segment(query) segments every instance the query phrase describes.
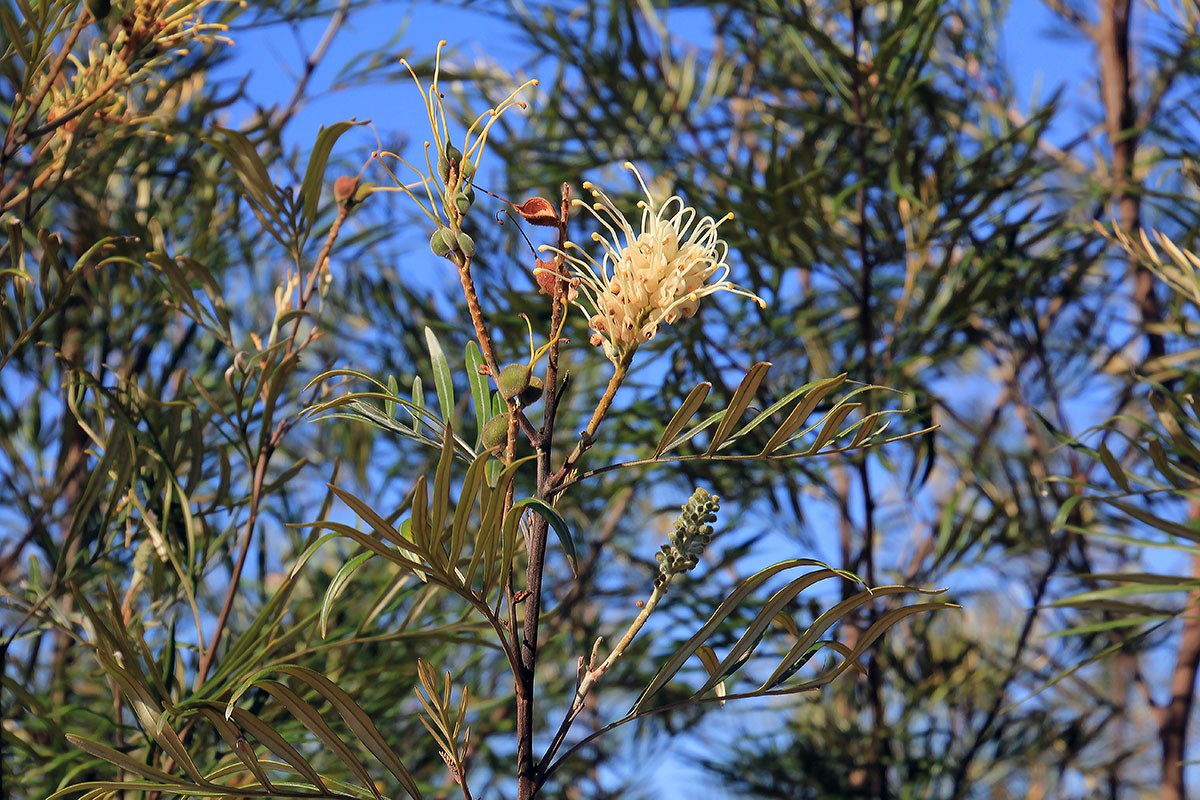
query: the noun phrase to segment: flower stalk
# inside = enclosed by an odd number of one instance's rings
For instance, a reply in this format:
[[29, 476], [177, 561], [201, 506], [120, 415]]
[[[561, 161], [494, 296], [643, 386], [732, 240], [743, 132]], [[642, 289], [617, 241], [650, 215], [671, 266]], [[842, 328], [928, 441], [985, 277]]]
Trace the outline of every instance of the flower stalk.
[[694, 568], [713, 534], [711, 523], [716, 521], [716, 513], [719, 509], [719, 498], [698, 487], [683, 508], [667, 544], [655, 556], [659, 563], [659, 573], [655, 578], [652, 592], [621, 638], [603, 662], [596, 664], [601, 640], [597, 640], [589, 663], [585, 669], [581, 658], [579, 683], [571, 706], [541, 763], [550, 764], [574, 720], [582, 711], [591, 689], [624, 653], [642, 629], [667, 592], [670, 584], [675, 577]]

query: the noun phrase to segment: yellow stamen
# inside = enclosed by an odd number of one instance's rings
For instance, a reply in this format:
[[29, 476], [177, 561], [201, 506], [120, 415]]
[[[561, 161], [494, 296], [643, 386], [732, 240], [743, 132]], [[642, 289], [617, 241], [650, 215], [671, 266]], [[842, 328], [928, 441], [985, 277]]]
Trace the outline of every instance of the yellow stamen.
[[440, 40], [436, 50], [435, 59], [435, 70], [431, 95], [434, 99], [441, 118], [442, 130], [440, 134], [435, 128], [434, 132], [435, 136], [440, 141], [449, 141], [449, 131], [447, 123], [441, 94], [437, 87], [437, 84], [440, 73], [440, 55], [442, 47], [448, 43], [444, 40]]
[[380, 157], [378, 153], [373, 153], [372, 156], [384, 169], [397, 185], [399, 189], [405, 192], [421, 209], [431, 220], [440, 225], [440, 219], [428, 210], [422, 202], [394, 175]]
[[[433, 107], [429, 97], [412, 67], [407, 60], [402, 58], [400, 62], [409, 72], [422, 96], [431, 128], [435, 135], [435, 139], [437, 139], [437, 123], [433, 111]], [[443, 146], [439, 143], [438, 145], [439, 157], [441, 156]]]
[[[435, 217], [438, 217], [437, 212], [437, 204], [434, 198], [432, 189], [430, 185], [431, 182], [430, 173], [425, 173], [415, 167], [397, 154], [385, 150], [381, 155], [390, 156], [398, 160], [421, 177], [421, 182], [425, 190], [430, 203], [430, 207], [434, 209]], [[428, 164], [428, 153], [426, 148], [426, 159]], [[393, 180], [397, 179], [392, 174]]]

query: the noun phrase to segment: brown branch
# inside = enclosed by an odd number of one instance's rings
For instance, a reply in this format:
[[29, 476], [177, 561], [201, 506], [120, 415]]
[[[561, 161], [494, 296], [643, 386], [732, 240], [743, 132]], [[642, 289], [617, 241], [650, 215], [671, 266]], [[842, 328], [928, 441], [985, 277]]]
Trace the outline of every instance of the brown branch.
[[291, 96], [278, 117], [273, 121], [278, 127], [284, 125], [299, 111], [307, 94], [307, 89], [316, 68], [324, 57], [340, 29], [345, 23], [349, 14], [349, 0], [341, 0], [316, 47], [305, 59], [303, 73], [297, 81]]
[[[255, 464], [248, 517], [225, 597], [210, 643], [199, 664], [194, 685], [198, 689], [203, 683], [214, 660], [222, 634], [226, 628], [251, 544], [260, 506], [268, 466], [282, 430], [272, 432], [272, 415], [274, 404], [268, 401], [271, 388], [268, 384], [264, 389], [264, 409]], [[311, 299], [319, 276], [322, 272], [349, 211], [349, 205], [343, 202], [339, 207], [338, 214], [330, 228], [316, 262], [298, 299], [298, 308], [304, 310]], [[286, 353], [281, 360], [285, 361], [311, 341], [311, 336], [297, 348], [296, 340], [299, 323], [298, 317], [294, 322]]]
[[[1134, 170], [1140, 135], [1139, 121], [1132, 93], [1130, 24], [1132, 0], [1100, 0], [1100, 16], [1093, 33], [1099, 64], [1106, 135], [1110, 146], [1113, 181], [1112, 197], [1116, 203], [1120, 225], [1127, 231], [1135, 231], [1140, 225], [1140, 198]], [[1155, 279], [1152, 273], [1141, 264], [1133, 264], [1131, 270], [1134, 287], [1134, 300], [1144, 328], [1161, 323], [1163, 314], [1160, 302], [1154, 290]], [[1147, 332], [1148, 355], [1151, 360], [1160, 357], [1166, 352], [1161, 333]]]
[[1063, 0], [1044, 0], [1046, 6], [1076, 28], [1090, 37], [1094, 37], [1096, 26], [1076, 9], [1071, 7]]
[[[1188, 726], [1194, 701], [1197, 672], [1200, 667], [1200, 589], [1189, 592], [1183, 615], [1183, 625], [1175, 664], [1170, 683], [1170, 699], [1160, 710], [1159, 738], [1162, 745], [1161, 800], [1184, 800], [1188, 797], [1185, 782], [1186, 746]], [[1193, 558], [1193, 575], [1200, 578], [1200, 557]]]
[[[539, 515], [533, 518], [528, 539], [524, 633], [523, 641], [518, 642], [521, 668], [515, 677], [517, 689], [516, 705], [518, 800], [533, 800], [542, 784], [542, 764], [536, 762], [533, 754], [535, 673], [548, 525], [548, 521]], [[553, 502], [554, 477], [552, 473], [553, 437], [560, 397], [557, 390], [559, 362], [559, 324], [567, 312], [565, 293], [561, 284], [555, 284], [552, 297], [551, 338], [543, 387], [543, 423], [534, 443], [537, 454], [537, 497], [546, 502]], [[566, 243], [570, 188], [565, 182], [561, 188], [561, 204], [557, 230], [559, 251]], [[514, 626], [513, 635], [515, 641], [518, 634]]]
[[[77, 40], [92, 14], [86, 11], [78, 16], [47, 74], [46, 80], [29, 104], [29, 115], [24, 118], [24, 124], [27, 130], [32, 123], [36, 113], [65, 65]], [[0, 151], [0, 179], [2, 179], [8, 162], [19, 150], [25, 138], [16, 136], [17, 120], [16, 108], [7, 128], [3, 147]]]

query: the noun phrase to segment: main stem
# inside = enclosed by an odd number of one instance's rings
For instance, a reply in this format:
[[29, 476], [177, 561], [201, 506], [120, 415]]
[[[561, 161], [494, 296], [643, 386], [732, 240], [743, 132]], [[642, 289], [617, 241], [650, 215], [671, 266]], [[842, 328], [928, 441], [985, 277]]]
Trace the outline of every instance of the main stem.
[[[541, 768], [533, 755], [535, 674], [540, 602], [548, 528], [547, 519], [537, 514], [531, 520], [529, 544], [529, 560], [526, 577], [526, 599], [523, 641], [518, 641], [515, 612], [510, 605], [513, 644], [520, 663], [516, 673], [516, 709], [518, 800], [533, 800], [541, 783]], [[537, 498], [550, 503], [555, 482], [552, 472], [553, 437], [558, 408], [559, 350], [558, 329], [567, 309], [564, 292], [553, 295], [551, 321], [552, 339], [549, 346], [543, 398], [543, 423], [534, 443], [537, 456]], [[563, 183], [558, 230], [558, 248], [562, 250], [566, 242], [570, 187]], [[511, 604], [513, 595], [511, 585], [507, 593]]]

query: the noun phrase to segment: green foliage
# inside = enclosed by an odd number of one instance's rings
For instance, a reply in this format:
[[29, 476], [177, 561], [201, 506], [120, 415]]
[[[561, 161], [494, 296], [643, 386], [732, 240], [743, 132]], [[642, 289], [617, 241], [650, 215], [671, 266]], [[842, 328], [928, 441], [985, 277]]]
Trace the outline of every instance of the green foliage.
[[[5, 387], [6, 458], [26, 468], [5, 486], [29, 531], [4, 564], [20, 577], [5, 591], [5, 692], [17, 698], [4, 768], [14, 796], [160, 796], [373, 798], [445, 794], [442, 767], [465, 797], [515, 779], [522, 799], [552, 791], [546, 783], [589, 738], [571, 727], [608, 672], [630, 650], [672, 581], [683, 597], [713, 531], [715, 500], [684, 513], [666, 573], [643, 575], [647, 599], [602, 662], [597, 638], [587, 668], [564, 611], [542, 607], [543, 595], [568, 589], [598, 609], [597, 566], [614, 528], [591, 519], [636, 479], [612, 477], [633, 467], [824, 458], [908, 438], [915, 430], [885, 438], [889, 410], [869, 411], [850, 399], [881, 387], [863, 385], [830, 402], [847, 378], [807, 382], [760, 409], [758, 397], [770, 364], [754, 363], [722, 408], [693, 424], [708, 388], [646, 416], [658, 431], [656, 448], [629, 447], [606, 424], [646, 334], [623, 346], [603, 389], [573, 384], [559, 360], [606, 363], [587, 343], [570, 349], [560, 334], [577, 309], [565, 259], [540, 262], [559, 274], [549, 308], [534, 299], [535, 280], [511, 300], [531, 332], [530, 358], [505, 380], [482, 295], [492, 306], [502, 291], [474, 275], [473, 182], [490, 130], [521, 90], [511, 93], [455, 148], [438, 88], [440, 51], [426, 99], [438, 160], [421, 182], [443, 196], [415, 199], [432, 223], [431, 247], [458, 271], [472, 330], [444, 324], [412, 325], [405, 355], [418, 374], [402, 380], [357, 367], [331, 311], [351, 299], [331, 265], [352, 241], [373, 242], [371, 207], [383, 191], [349, 176], [326, 180], [352, 120], [322, 128], [303, 162], [277, 147], [294, 107], [253, 119], [242, 129], [220, 126], [221, 88], [204, 82], [220, 59], [221, 25], [184, 24], [187, 13], [219, 13], [215, 4], [138, 1], [106, 10], [76, 2], [45, 4], [19, 22], [5, 10], [8, 130], [0, 165], [0, 207], [25, 213], [6, 222], [2, 379]], [[792, 558], [714, 592], [725, 596], [712, 616], [642, 688], [640, 701], [609, 728], [639, 719], [670, 694], [666, 708], [814, 690], [853, 666], [882, 631], [905, 615], [946, 607], [942, 602], [899, 606], [845, 643], [821, 638], [872, 599], [916, 590], [887, 586], [819, 613], [805, 630], [790, 620], [799, 591], [842, 572]], [[719, 269], [722, 248], [708, 242], [702, 258], [664, 250], [663, 279], [677, 269], [699, 284], [630, 314], [657, 327], [681, 323]], [[363, 454], [398, 440], [418, 456], [397, 471], [401, 502], [379, 498]], [[559, 250], [566, 247], [566, 215], [544, 201], [517, 207], [524, 219], [557, 229]], [[57, 465], [41, 420], [28, 421], [13, 398], [24, 393], [37, 411], [56, 406]], [[582, 664], [575, 688], [542, 677], [539, 660]], [[767, 650], [770, 623], [794, 631], [796, 641], [781, 659]], [[793, 677], [826, 647], [842, 658], [809, 681]], [[538, 756], [533, 746], [557, 710], [564, 715], [551, 745]], [[756, 655], [775, 667], [767, 683], [743, 690], [739, 680], [758, 673]], [[779, 589], [770, 579], [800, 565], [821, 568]], [[696, 688], [681, 668], [697, 655], [709, 676]], [[554, 433], [577, 415], [589, 417], [578, 441]], [[744, 626], [724, 656], [708, 639]], [[264, 7], [264, 20], [282, 21], [308, 12]], [[535, 693], [567, 704], [532, 711]], [[342, 26], [349, 4], [329, 17], [329, 36]], [[342, 460], [356, 463], [358, 481], [341, 474]], [[33, 103], [18, 86], [47, 90]], [[440, 682], [430, 664], [454, 665]], [[534, 324], [548, 343], [533, 350]], [[516, 745], [516, 768], [500, 759]]]
[[[1144, 336], [1152, 343], [1163, 318], [1146, 317], [1130, 295], [1144, 290], [1134, 261], [1107, 261], [1091, 221], [1119, 203], [1124, 226], [1128, 193], [1192, 244], [1199, 229], [1189, 138], [1196, 15], [1188, 9], [1144, 9], [1161, 35], [1151, 48], [1130, 37], [1131, 74], [1153, 91], [1129, 90], [1133, 111], [1101, 110], [1091, 116], [1129, 129], [1083, 128], [1064, 136], [1057, 94], [1041, 106], [1014, 92], [1005, 64], [1025, 55], [1000, 37], [1004, 9], [989, 3], [738, 2], [690, 4], [688, 11], [616, 0], [576, 10], [563, 3], [509, 4], [533, 62], [560, 66], [533, 119], [502, 141], [512, 196], [607, 172], [628, 159], [656, 177], [652, 192], [735, 213], [724, 232], [746, 287], [768, 300], [766, 311], [730, 302], [648, 345], [664, 354], [629, 414], [631, 437], [648, 449], [675, 443], [710, 392], [728, 403], [747, 364], [768, 359], [776, 365], [759, 387], [768, 406], [796, 387], [835, 373], [902, 391], [893, 437], [937, 425], [937, 430], [845, 464], [799, 460], [789, 475], [765, 461], [681, 463], [683, 473], [746, 508], [764, 532], [786, 529], [874, 584], [883, 573], [909, 583], [956, 586], [969, 620], [955, 630], [956, 644], [980, 665], [971, 673], [934, 662], [921, 680], [905, 680], [926, 649], [916, 621], [871, 650], [866, 679], [796, 703], [784, 744], [750, 730], [727, 759], [705, 758], [732, 790], [767, 797], [963, 797], [1060, 790], [1076, 779], [1104, 781], [1117, 793], [1134, 792], [1159, 736], [1137, 700], [1119, 694], [1139, 682], [1141, 649], [1114, 635], [1043, 636], [1106, 623], [1061, 601], [1097, 587], [1095, 560], [1127, 563], [1130, 518], [1122, 512], [1116, 539], [1079, 538], [1054, 526], [1055, 515], [1077, 490], [1054, 476], [1080, 476], [1082, 452], [1053, 447], [1041, 418], [1073, 439], [1115, 408], [1130, 436], [1134, 419], [1153, 420], [1125, 388]], [[1118, 52], [1095, 4], [1047, 4], [1088, 38], [1087, 52]], [[681, 411], [666, 440], [642, 420], [665, 393]], [[1173, 351], [1145, 369], [1160, 376], [1194, 359], [1194, 348], [1180, 338]], [[738, 443], [737, 452], [770, 453], [779, 442], [766, 424]], [[1061, 684], [1037, 694], [1054, 676], [1078, 664], [1082, 690]], [[1136, 151], [1127, 175], [1106, 158], [1130, 141]], [[1179, 522], [1180, 504], [1152, 503], [1160, 525]], [[887, 395], [867, 393], [861, 414], [888, 412]], [[1166, 628], [1143, 640], [1163, 656]], [[1091, 659], [1114, 649], [1123, 655], [1119, 667]], [[725, 358], [731, 334], [739, 340], [736, 356]], [[947, 685], [972, 702], [955, 703]]]
[[[0, 506], [16, 534], [1, 540], [5, 791], [16, 797], [195, 796], [245, 797], [612, 796], [618, 775], [604, 764], [635, 740], [689, 730], [713, 707], [740, 700], [772, 718], [770, 739], [727, 725], [703, 766], [741, 795], [776, 797], [954, 797], [1054, 792], [1101, 778], [1121, 797], [1154, 765], [1146, 753], [1188, 723], [1130, 699], [1145, 666], [1194, 637], [1196, 518], [1200, 412], [1193, 401], [1198, 211], [1187, 103], [1170, 103], [1194, 77], [1195, 15], [1165, 11], [1137, 113], [1096, 114], [1127, 128], [1083, 133], [1099, 157], [1057, 147], [1056, 98], [1025, 113], [1004, 72], [996, 7], [950, 0], [873, 4], [837, 1], [690, 3], [695, 30], [674, 26], [675, 9], [638, 2], [511, 4], [504, 17], [523, 34], [540, 86], [442, 54], [412, 66], [397, 52], [362, 54], [338, 75], [344, 85], [399, 75], [417, 80], [430, 117], [429, 157], [413, 183], [377, 187], [395, 154], [363, 151], [356, 121], [324, 126], [299, 154], [282, 146], [321, 54], [360, 4], [57, 1], [0, 5], [0, 213]], [[231, 24], [282, 24], [320, 17], [328, 31], [295, 88], [294, 99], [231, 128], [226, 111], [244, 90], [212, 82]], [[418, 223], [438, 269], [458, 272], [450, 296], [404, 279], [411, 260], [431, 255], [390, 238], [398, 218]], [[489, 145], [507, 172], [512, 224], [494, 228], [482, 154]], [[599, 249], [575, 200], [593, 181], [608, 186]], [[604, 246], [612, 264], [678, 267], [641, 284], [603, 271]], [[550, 240], [531, 260], [508, 234], [520, 221]], [[630, 160], [646, 183], [624, 194], [612, 174]], [[1111, 235], [1090, 225], [1111, 197], [1121, 219]], [[1170, 235], [1133, 238], [1139, 210]], [[1085, 13], [1062, 11], [1106, 53]], [[400, 194], [418, 202], [410, 219], [385, 201]], [[932, 584], [956, 587], [946, 601], [921, 599]], [[676, 264], [688, 234], [702, 259]], [[1166, 303], [1146, 284], [1152, 275], [1171, 288]], [[1165, 777], [1188, 754], [1161, 758]]]

